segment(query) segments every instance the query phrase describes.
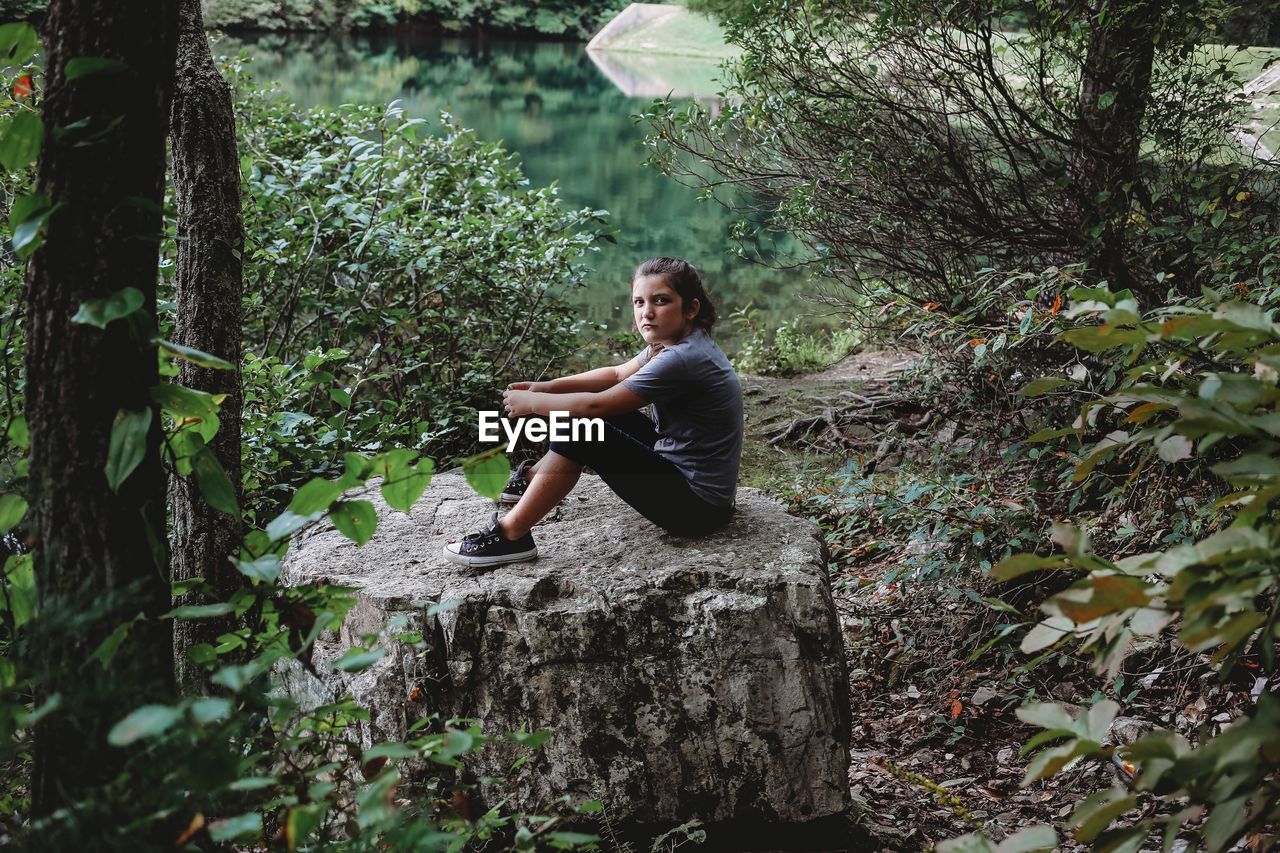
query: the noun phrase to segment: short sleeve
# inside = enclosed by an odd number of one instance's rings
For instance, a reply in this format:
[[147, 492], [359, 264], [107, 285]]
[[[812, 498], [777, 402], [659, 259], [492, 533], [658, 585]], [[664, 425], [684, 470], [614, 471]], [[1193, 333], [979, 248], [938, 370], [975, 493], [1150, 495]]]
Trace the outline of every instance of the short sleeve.
[[[689, 379], [684, 361], [679, 352], [670, 349], [662, 351], [657, 355], [641, 362], [642, 366], [637, 372], [623, 381], [623, 385], [648, 403], [661, 403], [680, 395], [687, 389]], [[641, 353], [636, 359], [644, 359], [646, 353]]]

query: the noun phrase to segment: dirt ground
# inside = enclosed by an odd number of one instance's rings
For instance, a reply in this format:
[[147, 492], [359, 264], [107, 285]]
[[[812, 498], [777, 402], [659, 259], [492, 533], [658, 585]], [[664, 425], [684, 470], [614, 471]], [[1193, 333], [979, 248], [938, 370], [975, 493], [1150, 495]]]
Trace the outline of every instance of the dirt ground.
[[[971, 660], [972, 650], [995, 631], [997, 615], [971, 598], [942, 596], [923, 585], [905, 593], [881, 582], [895, 558], [831, 564], [833, 593], [844, 630], [853, 718], [850, 784], [859, 823], [877, 838], [876, 850], [928, 850], [935, 842], [980, 829], [997, 839], [1034, 823], [1048, 823], [1058, 828], [1062, 851], [1086, 849], [1063, 835], [1066, 819], [1085, 796], [1113, 785], [1128, 786], [1129, 776], [1121, 766], [1083, 761], [1048, 781], [1021, 787], [1027, 758], [1020, 755], [1021, 746], [1036, 731], [1017, 720], [1014, 710], [1030, 695], [1084, 706], [1106, 688], [1080, 657], [1064, 654], [1023, 673], [1015, 644], [1022, 633]], [[805, 441], [776, 442], [782, 427], [813, 414], [841, 394], [865, 397], [892, 386], [915, 361], [915, 354], [881, 351], [856, 354], [818, 373], [791, 379], [743, 376], [748, 434], [742, 482], [782, 497], [845, 465], [852, 454], [806, 451]], [[1220, 726], [1235, 718], [1249, 700], [1250, 680], [1216, 685], [1202, 655], [1177, 654], [1167, 641], [1130, 659], [1129, 690], [1112, 736], [1125, 743], [1160, 725], [1192, 737], [1200, 725]], [[887, 552], [898, 555], [919, 543], [898, 542]], [[974, 584], [984, 582], [975, 566]], [[829, 850], [852, 849], [838, 844]]]

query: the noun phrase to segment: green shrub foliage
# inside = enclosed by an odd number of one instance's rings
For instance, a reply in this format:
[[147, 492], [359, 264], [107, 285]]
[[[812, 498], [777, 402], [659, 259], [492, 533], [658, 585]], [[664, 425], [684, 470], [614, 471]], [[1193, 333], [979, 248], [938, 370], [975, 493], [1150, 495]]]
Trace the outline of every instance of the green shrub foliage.
[[574, 349], [575, 320], [559, 298], [583, 276], [579, 261], [595, 239], [588, 229], [602, 215], [590, 210], [564, 211], [553, 188], [530, 188], [509, 155], [496, 145], [481, 143], [446, 116], [437, 124], [405, 117], [398, 108], [352, 107], [302, 112], [242, 84], [238, 102], [245, 185], [245, 296], [246, 337], [245, 392], [246, 492], [253, 507], [276, 504], [281, 493], [312, 475], [339, 468], [344, 450], [374, 452], [393, 442], [444, 456], [469, 451], [475, 440], [475, 410], [497, 408], [500, 388], [515, 378], [540, 376]]
[[208, 27], [280, 30], [341, 30], [383, 28], [403, 24], [420, 24], [448, 32], [474, 31], [478, 30], [525, 33], [567, 38], [588, 38], [628, 4], [614, 0], [551, 0], [547, 2], [504, 2], [500, 0], [383, 0], [322, 0], [313, 3], [300, 0], [205, 0], [205, 20]]
[[[1153, 304], [1246, 279], [1275, 283], [1276, 207], [1270, 171], [1234, 133], [1252, 110], [1239, 85], [1264, 69], [1251, 55], [1213, 46], [1216, 8], [1175, 7], [1154, 19], [1145, 4], [1103, 3], [1094, 11], [1067, 11], [1052, 3], [937, 4], [929, 0], [894, 0], [870, 10], [858, 4], [765, 0], [720, 5], [727, 33], [744, 53], [726, 72], [726, 102], [716, 109], [659, 102], [648, 111], [652, 163], [668, 173], [704, 188], [747, 215], [764, 207], [772, 216], [741, 231], [744, 236], [765, 228], [792, 231], [808, 245], [810, 262], [825, 276], [848, 287], [855, 310], [894, 299], [963, 313], [981, 301], [989, 270], [1001, 275], [1081, 265], [1085, 283], [1107, 280], [1117, 289], [1129, 287]], [[1004, 307], [997, 305], [979, 320], [1001, 319]], [[1157, 45], [1145, 62], [1138, 53]]]
[[[1065, 523], [1053, 526], [1054, 554], [1016, 553], [994, 566], [990, 574], [1004, 582], [1032, 572], [1071, 572], [1079, 577], [1040, 606], [1045, 617], [1022, 638], [1021, 651], [1033, 655], [1074, 641], [1094, 656], [1099, 672], [1115, 677], [1137, 639], [1176, 630], [1176, 642], [1189, 652], [1208, 655], [1221, 678], [1231, 677], [1243, 664], [1256, 674], [1254, 704], [1244, 716], [1217, 734], [1207, 730], [1195, 744], [1175, 733], [1158, 729], [1129, 745], [1115, 745], [1108, 733], [1120, 705], [1104, 699], [1079, 716], [1054, 703], [1027, 704], [1017, 712], [1022, 721], [1042, 729], [1024, 748], [1034, 752], [1023, 784], [1051, 777], [1079, 757], [1114, 760], [1132, 770], [1132, 782], [1084, 799], [1067, 822], [1077, 839], [1102, 850], [1138, 850], [1157, 832], [1166, 851], [1189, 833], [1209, 851], [1227, 850], [1250, 831], [1273, 826], [1280, 817], [1280, 791], [1273, 772], [1280, 755], [1280, 703], [1267, 679], [1274, 679], [1280, 635], [1280, 531], [1273, 508], [1280, 494], [1280, 329], [1271, 312], [1247, 301], [1229, 300], [1143, 312], [1131, 292], [1079, 287], [1071, 292], [1070, 316], [1097, 321], [1066, 330], [1061, 338], [1084, 352], [1125, 366], [1115, 391], [1085, 402], [1073, 427], [1045, 431], [1040, 440], [1082, 442], [1073, 479], [1083, 482], [1105, 468], [1133, 473], [1152, 466], [1207, 466], [1226, 488], [1215, 508], [1235, 514], [1232, 521], [1207, 537], [1151, 552], [1109, 558], [1090, 546], [1095, 530]], [[1029, 397], [1076, 384], [1071, 379], [1047, 376], [1026, 386]]]

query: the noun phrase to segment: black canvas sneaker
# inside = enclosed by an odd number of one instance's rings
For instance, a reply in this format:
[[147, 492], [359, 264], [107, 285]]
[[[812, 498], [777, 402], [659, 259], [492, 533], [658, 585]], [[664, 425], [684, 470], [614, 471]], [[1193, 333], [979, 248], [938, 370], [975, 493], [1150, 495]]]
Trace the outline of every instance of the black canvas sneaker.
[[520, 463], [508, 481], [499, 498], [499, 502], [505, 504], [514, 504], [519, 502], [529, 485], [526, 474], [528, 469], [534, 464], [530, 459]]
[[537, 555], [537, 549], [531, 534], [526, 534], [519, 539], [512, 541], [503, 537], [496, 512], [490, 524], [478, 533], [467, 534], [460, 542], [445, 544], [443, 551], [445, 558], [454, 563], [477, 567], [489, 567], [535, 559]]

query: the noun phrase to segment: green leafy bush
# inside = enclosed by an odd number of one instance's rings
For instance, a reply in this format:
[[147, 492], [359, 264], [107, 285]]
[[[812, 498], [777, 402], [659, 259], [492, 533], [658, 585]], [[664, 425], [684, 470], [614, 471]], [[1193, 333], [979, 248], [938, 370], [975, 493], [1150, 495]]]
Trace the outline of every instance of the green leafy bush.
[[734, 330], [739, 339], [734, 361], [738, 369], [762, 375], [790, 376], [822, 369], [842, 359], [855, 349], [861, 341], [855, 329], [845, 328], [833, 330], [802, 327], [798, 317], [770, 332], [760, 322], [758, 310], [749, 305], [731, 314]]
[[496, 408], [501, 388], [512, 379], [541, 376], [574, 350], [576, 322], [559, 297], [582, 281], [579, 261], [595, 239], [590, 227], [602, 221], [603, 212], [562, 209], [554, 188], [529, 188], [510, 155], [495, 145], [480, 142], [445, 115], [439, 125], [405, 117], [396, 106], [299, 111], [243, 83], [237, 88], [245, 183], [246, 485], [252, 506], [274, 505], [266, 486], [280, 490], [339, 466], [343, 450], [375, 451], [393, 442], [442, 456], [468, 452], [475, 443], [474, 410]]
[[[1272, 831], [1280, 817], [1280, 788], [1273, 772], [1280, 755], [1280, 703], [1268, 681], [1274, 677], [1280, 628], [1280, 531], [1272, 507], [1280, 495], [1280, 325], [1260, 306], [1236, 300], [1143, 312], [1131, 293], [1083, 287], [1072, 291], [1071, 314], [1100, 320], [1063, 333], [1066, 342], [1127, 367], [1119, 389], [1085, 403], [1075, 425], [1055, 432], [1084, 437], [1105, 433], [1085, 449], [1074, 471], [1078, 481], [1107, 466], [1137, 471], [1149, 466], [1207, 465], [1229, 490], [1213, 506], [1235, 514], [1229, 525], [1196, 542], [1150, 552], [1111, 558], [1095, 551], [1089, 531], [1069, 524], [1055, 525], [1053, 539], [1061, 550], [1050, 555], [1016, 554], [993, 567], [993, 577], [1007, 581], [1031, 572], [1081, 572], [1083, 576], [1042, 603], [1045, 618], [1022, 639], [1022, 651], [1035, 654], [1076, 640], [1093, 655], [1100, 673], [1115, 676], [1136, 641], [1176, 626], [1178, 644], [1190, 652], [1208, 654], [1222, 679], [1246, 662], [1263, 676], [1252, 691], [1255, 704], [1242, 718], [1217, 733], [1205, 729], [1197, 742], [1159, 729], [1124, 747], [1108, 738], [1110, 722], [1121, 708], [1107, 699], [1077, 718], [1052, 702], [1023, 707], [1018, 716], [1043, 730], [1024, 747], [1027, 752], [1060, 740], [1035, 754], [1024, 783], [1053, 776], [1077, 758], [1114, 759], [1132, 769], [1132, 785], [1100, 792], [1081, 803], [1068, 821], [1077, 839], [1106, 850], [1140, 850], [1152, 833], [1160, 833], [1165, 851], [1188, 835], [1212, 851], [1226, 850], [1249, 833]], [[1071, 383], [1054, 377], [1036, 382], [1035, 393]]]
[[[723, 107], [658, 101], [645, 113], [652, 166], [704, 190], [743, 215], [740, 240], [772, 230], [793, 232], [809, 251], [787, 265], [808, 265], [823, 278], [842, 286], [850, 314], [863, 319], [887, 303], [970, 318], [974, 338], [996, 338], [1012, 304], [988, 298], [987, 284], [1046, 268], [1074, 269], [1079, 282], [1131, 287], [1150, 303], [1198, 298], [1201, 287], [1271, 289], [1277, 285], [1276, 224], [1280, 217], [1271, 168], [1242, 145], [1234, 130], [1252, 120], [1239, 75], [1257, 73], [1241, 53], [1208, 43], [1222, 7], [1180, 7], [1149, 19], [1138, 4], [1111, 4], [1104, 15], [1047, 3], [940, 4], [929, 0], [895, 0], [870, 10], [856, 3], [701, 2], [724, 16], [727, 38], [744, 49], [741, 59], [726, 69]], [[1095, 102], [1080, 92], [1117, 67], [1145, 69], [1133, 79], [1119, 79]], [[1109, 138], [1095, 151], [1080, 142], [1104, 124], [1113, 129], [1127, 122], [1122, 142]], [[1139, 59], [1141, 45], [1158, 45], [1149, 59]], [[1131, 58], [1107, 65], [1108, 49]], [[1096, 178], [1105, 184], [1085, 194], [1083, 184]], [[1092, 171], [1082, 163], [1094, 155], [1100, 165]], [[897, 327], [880, 323], [887, 339]]]

